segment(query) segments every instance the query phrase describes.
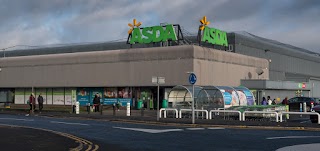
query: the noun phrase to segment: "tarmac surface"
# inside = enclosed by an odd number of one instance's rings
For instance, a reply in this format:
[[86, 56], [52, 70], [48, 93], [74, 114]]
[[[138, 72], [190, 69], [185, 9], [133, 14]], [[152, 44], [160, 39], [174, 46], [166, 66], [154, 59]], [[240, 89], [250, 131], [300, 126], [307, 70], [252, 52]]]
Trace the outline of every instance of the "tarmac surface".
[[[320, 130], [320, 125], [315, 123], [311, 123], [308, 115], [290, 115], [289, 119], [282, 122], [276, 122], [274, 118], [246, 118], [246, 121], [240, 121], [234, 118], [238, 116], [227, 116], [229, 115], [221, 116], [213, 116], [213, 119], [209, 120], [204, 118], [200, 116], [195, 119], [195, 124], [191, 124], [191, 118], [187, 115], [180, 119], [173, 118], [173, 113], [168, 114], [167, 118], [160, 118], [158, 122], [156, 119], [157, 115], [156, 110], [143, 110], [145, 111], [137, 110], [131, 110], [130, 116], [125, 115], [128, 113], [123, 109], [119, 111], [108, 110], [104, 110], [101, 114], [101, 112], [82, 112], [79, 114], [75, 114], [70, 112], [48, 111], [43, 111], [41, 114], [35, 111], [34, 115], [37, 116], [58, 117], [63, 118], [78, 118], [85, 119], [102, 120], [123, 122], [142, 123], [146, 124], [167, 125], [183, 125], [197, 127], [212, 125], [222, 126], [226, 127], [243, 128], [283, 129], [287, 130], [289, 129], [300, 130]], [[11, 114], [27, 114], [28, 110], [2, 109], [0, 113]]]
[[30, 128], [16, 127], [0, 125], [0, 130], [1, 138], [0, 140], [1, 150], [5, 150], [9, 151], [10, 150], [21, 151], [25, 150], [32, 151], [30, 150], [37, 151], [42, 151], [47, 150], [45, 151], [69, 150], [76, 149], [80, 144], [75, 140], [55, 133], [37, 129]]
[[[247, 118], [247, 121], [240, 121], [231, 116], [217, 116], [211, 120], [203, 119], [200, 115], [195, 124], [191, 124], [191, 119], [186, 114], [184, 118], [180, 119], [173, 118], [173, 114], [169, 114], [167, 118], [160, 118], [159, 122], [156, 119], [156, 110], [147, 110], [143, 111], [139, 110], [131, 110], [131, 116], [126, 116], [126, 110], [119, 110], [121, 111], [105, 110], [102, 112], [82, 112], [79, 114], [74, 114], [69, 112], [49, 111], [43, 111], [42, 113], [36, 112], [29, 116], [42, 116], [47, 117], [80, 119], [102, 121], [108, 121], [124, 123], [138, 123], [150, 125], [164, 125], [184, 127], [201, 127], [216, 126], [228, 128], [245, 129], [261, 129], [284, 130], [301, 130], [320, 131], [320, 125], [311, 123], [308, 116], [290, 116], [290, 119], [284, 122], [275, 122], [273, 118], [253, 119]], [[23, 127], [13, 127], [2, 125], [0, 127], [0, 131], [2, 135], [1, 140], [2, 149], [5, 150], [68, 150], [72, 149], [77, 150], [85, 150], [89, 148], [86, 146], [82, 143], [87, 141], [65, 133], [55, 133], [55, 132], [38, 129], [31, 129]], [[4, 109], [0, 109], [0, 114], [27, 115], [27, 110]], [[122, 150], [109, 144], [105, 144], [109, 149], [116, 150]], [[106, 147], [100, 144], [104, 142], [95, 142], [100, 145], [101, 149]], [[95, 148], [91, 146], [90, 149]]]

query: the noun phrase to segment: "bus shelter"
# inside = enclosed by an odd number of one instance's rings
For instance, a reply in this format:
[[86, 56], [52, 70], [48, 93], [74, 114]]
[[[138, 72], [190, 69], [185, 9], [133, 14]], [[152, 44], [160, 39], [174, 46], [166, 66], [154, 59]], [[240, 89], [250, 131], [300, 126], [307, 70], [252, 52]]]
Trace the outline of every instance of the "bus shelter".
[[[250, 90], [245, 87], [239, 87], [217, 86], [195, 86], [195, 109], [203, 109], [208, 110], [221, 108], [225, 109], [234, 106], [244, 106], [253, 105], [254, 98]], [[192, 86], [186, 86], [178, 85], [171, 89], [169, 93], [168, 98], [169, 107], [178, 109], [183, 108], [191, 108], [192, 104]]]

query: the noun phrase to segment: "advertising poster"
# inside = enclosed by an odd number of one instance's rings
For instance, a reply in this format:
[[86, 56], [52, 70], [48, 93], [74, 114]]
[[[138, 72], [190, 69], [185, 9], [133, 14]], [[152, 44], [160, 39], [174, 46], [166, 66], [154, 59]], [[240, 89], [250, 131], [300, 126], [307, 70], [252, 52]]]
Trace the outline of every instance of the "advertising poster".
[[24, 97], [24, 89], [22, 88], [19, 88], [15, 89], [15, 104], [25, 104], [27, 103], [23, 100], [25, 100]]
[[90, 93], [89, 95], [89, 90], [85, 88], [80, 88], [78, 89], [77, 90], [77, 99], [82, 107], [83, 106], [85, 106], [88, 102], [89, 104], [89, 99]]
[[240, 102], [240, 106], [247, 106], [247, 99], [245, 93], [241, 90], [237, 90], [237, 91], [239, 98]]
[[[253, 95], [250, 90], [245, 87], [237, 87], [234, 89], [236, 89], [240, 99], [240, 105], [247, 105], [249, 106], [254, 105], [254, 99]], [[246, 101], [247, 102], [243, 103], [242, 100], [244, 100], [244, 96]]]
[[46, 103], [51, 105], [53, 102], [53, 98], [52, 97], [53, 95], [52, 90], [53, 92], [52, 88], [48, 88], [47, 91]]
[[65, 105], [72, 105], [72, 90], [74, 89], [70, 88], [65, 88]]
[[132, 99], [128, 98], [118, 98], [119, 103], [120, 101], [121, 106], [126, 106], [128, 102], [129, 104], [130, 102], [130, 106], [132, 106]]
[[102, 102], [102, 100], [103, 96], [102, 98], [103, 89], [102, 89], [94, 88], [96, 89], [91, 89], [91, 95], [90, 100], [90, 104], [93, 104], [93, 100], [96, 94], [97, 95], [100, 97], [100, 102]]
[[117, 102], [117, 88], [104, 88], [103, 97], [104, 101], [103, 99], [103, 104], [105, 104], [109, 105]]
[[74, 89], [73, 88], [71, 92], [72, 94], [71, 93], [72, 99], [72, 105], [76, 105], [77, 97], [76, 99], [77, 95], [77, 91]]
[[35, 96], [36, 94], [35, 98], [36, 96], [36, 101], [38, 104], [38, 98], [40, 94], [43, 98], [43, 104], [47, 104], [47, 103], [46, 99], [47, 101], [46, 97], [47, 93], [46, 95], [46, 89], [44, 88], [40, 89], [36, 89], [35, 93], [36, 91]]
[[53, 104], [56, 105], [64, 105], [64, 88], [53, 88]]
[[225, 104], [225, 108], [227, 108], [233, 106], [239, 106], [239, 102], [240, 102], [236, 91], [234, 91], [234, 89], [230, 87], [223, 87], [219, 86], [221, 87], [217, 87], [221, 92], [223, 95]]
[[245, 96], [246, 94], [247, 101], [247, 105], [250, 106], [254, 105], [254, 98], [250, 90], [244, 90]]
[[132, 97], [132, 93], [130, 88], [128, 87], [124, 87], [126, 88], [118, 88], [118, 98], [131, 98]]

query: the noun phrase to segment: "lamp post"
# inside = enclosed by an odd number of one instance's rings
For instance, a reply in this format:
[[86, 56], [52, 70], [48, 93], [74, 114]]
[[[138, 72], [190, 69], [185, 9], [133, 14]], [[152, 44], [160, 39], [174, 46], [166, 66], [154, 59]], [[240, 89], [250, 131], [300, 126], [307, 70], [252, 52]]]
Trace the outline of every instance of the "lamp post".
[[153, 84], [157, 84], [157, 121], [159, 121], [159, 114], [160, 116], [159, 111], [159, 95], [160, 91], [159, 93], [160, 89], [159, 91], [160, 87], [160, 84], [164, 84], [165, 83], [165, 79], [166, 78], [162, 77], [153, 76], [152, 78], [152, 82]]
[[197, 79], [197, 78], [194, 72], [187, 72], [189, 75], [189, 83], [192, 84], [192, 124], [195, 124], [195, 119], [194, 104], [194, 100], [195, 102], [194, 95], [194, 84], [196, 83]]

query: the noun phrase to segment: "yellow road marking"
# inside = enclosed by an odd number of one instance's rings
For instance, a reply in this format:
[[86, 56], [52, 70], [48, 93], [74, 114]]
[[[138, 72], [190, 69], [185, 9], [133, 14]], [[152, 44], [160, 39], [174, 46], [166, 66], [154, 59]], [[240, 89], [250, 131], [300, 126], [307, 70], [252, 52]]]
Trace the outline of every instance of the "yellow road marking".
[[[5, 124], [0, 124], [0, 126], [5, 126], [16, 127], [27, 128], [32, 129], [45, 131], [49, 132], [65, 137], [69, 138], [73, 140], [78, 143], [79, 143], [79, 146], [75, 147], [77, 148], [72, 148], [69, 150], [74, 151], [79, 151], [83, 149], [83, 144], [87, 145], [89, 147], [85, 150], [87, 151], [91, 151], [93, 143], [92, 142], [82, 138], [80, 138], [76, 136], [69, 134], [61, 132], [59, 132], [47, 129], [39, 128], [30, 127], [24, 126], [11, 125]], [[92, 150], [95, 151], [99, 149], [99, 146], [95, 144], [95, 148]]]

